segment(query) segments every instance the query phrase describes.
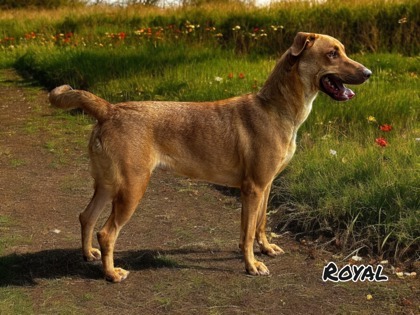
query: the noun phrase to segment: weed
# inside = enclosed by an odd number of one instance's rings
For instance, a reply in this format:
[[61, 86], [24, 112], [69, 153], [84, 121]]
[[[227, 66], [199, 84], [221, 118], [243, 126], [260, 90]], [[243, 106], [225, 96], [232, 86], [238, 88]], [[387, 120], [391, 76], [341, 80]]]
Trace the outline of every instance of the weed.
[[94, 294], [90, 293], [85, 293], [82, 297], [82, 298], [84, 302], [89, 302], [95, 299], [95, 298]]
[[24, 159], [16, 158], [12, 158], [10, 161], [11, 166], [14, 168], [18, 168], [18, 167], [26, 165], [26, 161]]

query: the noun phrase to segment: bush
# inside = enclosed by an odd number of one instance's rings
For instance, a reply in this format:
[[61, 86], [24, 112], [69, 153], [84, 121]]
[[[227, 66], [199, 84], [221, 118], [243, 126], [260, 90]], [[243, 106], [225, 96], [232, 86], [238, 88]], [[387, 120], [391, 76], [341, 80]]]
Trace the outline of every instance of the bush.
[[86, 3], [86, 1], [80, 0], [0, 0], [0, 8], [5, 9], [28, 8], [42, 8], [49, 9], [72, 5], [82, 5]]

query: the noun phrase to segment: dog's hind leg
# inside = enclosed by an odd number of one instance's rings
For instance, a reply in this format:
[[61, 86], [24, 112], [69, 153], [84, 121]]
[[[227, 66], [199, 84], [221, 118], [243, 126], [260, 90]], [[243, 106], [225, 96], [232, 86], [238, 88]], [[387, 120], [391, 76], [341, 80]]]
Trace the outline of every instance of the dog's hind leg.
[[267, 206], [270, 192], [271, 188], [270, 184], [265, 190], [263, 199], [259, 210], [257, 222], [256, 233], [256, 238], [259, 245], [262, 253], [272, 257], [276, 256], [285, 252], [281, 248], [274, 244], [269, 243], [266, 234], [267, 212]]
[[94, 194], [90, 202], [86, 208], [79, 216], [79, 220], [81, 224], [82, 244], [83, 256], [86, 261], [92, 261], [101, 259], [101, 254], [99, 250], [92, 247], [92, 240], [93, 232], [94, 228], [99, 216], [107, 203], [112, 201], [112, 196], [108, 190], [103, 187], [96, 185]]
[[104, 272], [106, 280], [113, 282], [120, 282], [128, 276], [129, 272], [121, 268], [114, 268], [114, 259], [113, 254], [116, 240], [122, 227], [127, 223], [136, 209], [139, 202], [143, 196], [150, 178], [150, 172], [140, 177], [142, 180], [127, 181], [118, 192], [114, 198], [112, 211], [107, 221], [102, 229], [98, 234], [98, 239], [101, 249]]

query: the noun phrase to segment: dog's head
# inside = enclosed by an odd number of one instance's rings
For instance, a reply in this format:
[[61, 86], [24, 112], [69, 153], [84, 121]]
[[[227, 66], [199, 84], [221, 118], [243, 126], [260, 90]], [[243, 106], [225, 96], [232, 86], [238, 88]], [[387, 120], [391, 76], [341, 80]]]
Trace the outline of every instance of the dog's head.
[[298, 62], [298, 69], [300, 76], [304, 79], [304, 83], [310, 90], [319, 90], [325, 93], [335, 100], [340, 101], [346, 101], [354, 97], [355, 93], [343, 84], [360, 84], [364, 82], [371, 76], [372, 72], [361, 64], [349, 58], [346, 54], [343, 44], [333, 37], [325, 35], [299, 32], [296, 36], [292, 45], [288, 51], [292, 59]]

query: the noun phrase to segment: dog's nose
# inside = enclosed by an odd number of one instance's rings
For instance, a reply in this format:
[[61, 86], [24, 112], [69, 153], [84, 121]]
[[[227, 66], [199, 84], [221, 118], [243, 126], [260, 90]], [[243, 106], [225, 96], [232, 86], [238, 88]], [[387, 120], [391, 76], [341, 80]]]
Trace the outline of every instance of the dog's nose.
[[365, 79], [369, 79], [372, 74], [372, 71], [368, 70], [370, 69], [365, 68], [363, 71], [363, 75]]

